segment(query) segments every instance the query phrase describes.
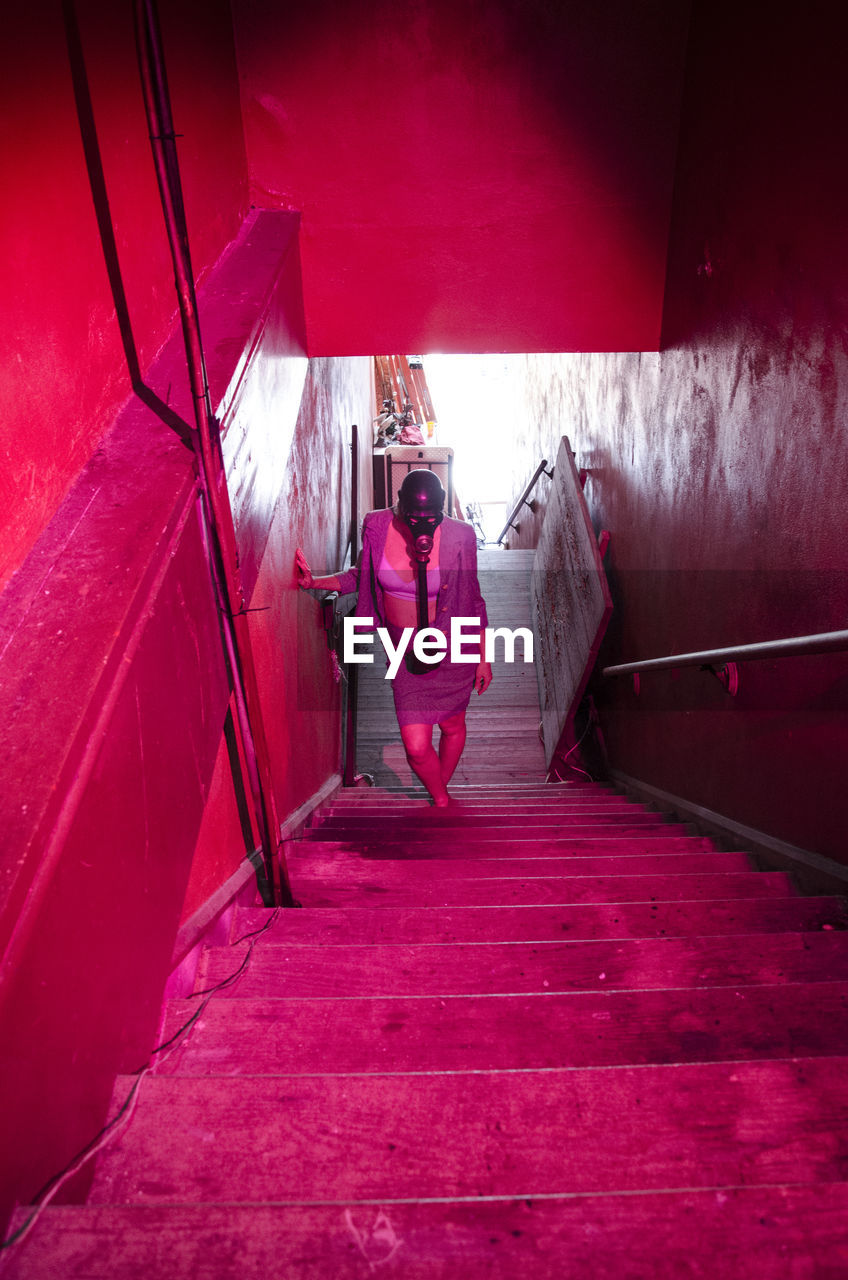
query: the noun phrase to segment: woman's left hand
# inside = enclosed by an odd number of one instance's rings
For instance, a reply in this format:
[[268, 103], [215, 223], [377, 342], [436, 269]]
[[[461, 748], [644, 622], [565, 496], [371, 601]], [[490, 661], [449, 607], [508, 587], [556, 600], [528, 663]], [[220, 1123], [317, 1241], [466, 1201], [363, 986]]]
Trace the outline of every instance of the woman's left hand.
[[492, 680], [492, 668], [490, 663], [486, 662], [480, 662], [476, 668], [474, 682], [474, 687], [479, 695], [483, 693], [489, 686]]

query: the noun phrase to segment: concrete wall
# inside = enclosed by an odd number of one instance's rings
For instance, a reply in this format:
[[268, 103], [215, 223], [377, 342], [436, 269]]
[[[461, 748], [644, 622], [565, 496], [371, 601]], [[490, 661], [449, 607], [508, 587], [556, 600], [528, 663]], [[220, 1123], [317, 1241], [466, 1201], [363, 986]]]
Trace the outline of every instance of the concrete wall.
[[[835, 161], [846, 127], [846, 103], [839, 87], [844, 20], [833, 5], [815, 5], [799, 19], [775, 10], [766, 19], [743, 6], [698, 6], [692, 32], [661, 353], [532, 357], [516, 367], [526, 386], [527, 418], [515, 437], [516, 490], [543, 453], [551, 459], [558, 436], [567, 433], [588, 476], [586, 491], [596, 527], [612, 531], [609, 567], [617, 606], [603, 660], [617, 661], [845, 628], [848, 576], [845, 540], [848, 278], [843, 239], [848, 203], [846, 171]], [[746, 664], [735, 701], [709, 676], [693, 671], [644, 677], [638, 699], [628, 679], [598, 687], [611, 763], [622, 771], [803, 848], [846, 862], [840, 782], [848, 749], [848, 655]], [[542, 479], [539, 513], [523, 518], [520, 545], [534, 544], [548, 482]]]

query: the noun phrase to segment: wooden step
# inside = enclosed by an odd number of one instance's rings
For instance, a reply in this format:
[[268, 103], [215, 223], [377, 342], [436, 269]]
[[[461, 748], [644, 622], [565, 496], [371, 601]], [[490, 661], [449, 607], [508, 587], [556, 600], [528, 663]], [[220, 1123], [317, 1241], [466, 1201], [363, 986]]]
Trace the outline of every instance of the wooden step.
[[[829, 982], [726, 988], [657, 990], [439, 998], [237, 999], [210, 1002], [185, 1043], [156, 1072], [165, 1075], [306, 1074], [326, 1071], [330, 1063], [334, 1072], [439, 1071], [632, 1065], [848, 1054], [848, 983]], [[197, 1005], [189, 999], [170, 1003], [162, 1037], [168, 1040], [190, 1019]]]
[[[790, 897], [668, 903], [588, 904], [552, 906], [433, 908], [325, 908], [281, 911], [260, 945], [271, 942], [319, 944], [432, 943], [503, 941], [514, 942], [707, 936], [753, 933], [805, 933], [848, 930], [848, 909], [844, 900], [832, 897]], [[261, 908], [239, 908], [234, 915], [232, 937], [234, 941], [268, 924], [269, 912]]]
[[[620, 789], [608, 782], [591, 782], [584, 780], [577, 782], [548, 782], [540, 779], [533, 783], [517, 784], [503, 784], [483, 783], [458, 785], [456, 789], [462, 797], [477, 797], [483, 800], [497, 800], [506, 797], [520, 798], [525, 796], [547, 800], [563, 799], [578, 800], [600, 796], [630, 799]], [[390, 804], [408, 799], [413, 787], [387, 787], [364, 785], [358, 785], [350, 788], [340, 787], [334, 792], [328, 803], [334, 800], [361, 801], [383, 801]]]
[[566, 830], [573, 824], [654, 825], [663, 824], [663, 816], [643, 810], [639, 806], [611, 805], [503, 806], [502, 810], [485, 807], [449, 807], [446, 813], [425, 804], [403, 811], [336, 811], [316, 816], [310, 827], [312, 831], [357, 830], [378, 827], [388, 831], [425, 830], [430, 833], [436, 820], [440, 829], [464, 830], [481, 825], [485, 826], [514, 827], [544, 825], [560, 825]]
[[[232, 985], [222, 989], [216, 998], [317, 997], [411, 995], [460, 995], [765, 985], [786, 982], [848, 981], [848, 933], [822, 932], [807, 934], [765, 934], [671, 938], [500, 943], [334, 945], [329, 963], [324, 945], [277, 945], [264, 939], [257, 945], [247, 971]], [[198, 990], [208, 990], [236, 971], [241, 955], [228, 948], [210, 948], [198, 977]]]
[[[451, 807], [456, 815], [463, 818], [484, 816], [488, 814], [498, 817], [511, 813], [549, 813], [555, 817], [588, 812], [600, 812], [629, 814], [646, 811], [643, 807], [614, 795], [606, 796], [598, 794], [584, 797], [515, 797], [503, 796], [483, 802], [469, 799], [456, 800]], [[374, 814], [405, 820], [420, 814], [430, 807], [425, 797], [388, 801], [377, 798], [372, 802], [336, 801], [315, 815], [315, 821], [319, 822], [326, 818], [347, 816], [366, 817]]]
[[381, 1202], [299, 1204], [49, 1207], [32, 1235], [11, 1252], [0, 1274], [8, 1280], [233, 1280], [336, 1280], [398, 1275], [405, 1280], [518, 1280], [619, 1280], [623, 1277], [677, 1280], [788, 1280], [792, 1277], [836, 1277], [848, 1274], [848, 1182], [826, 1182], [819, 1185], [729, 1186], [717, 1189], [536, 1198], [427, 1201], [386, 1198]]
[[380, 904], [384, 906], [419, 905], [435, 906], [560, 904], [581, 902], [674, 901], [712, 898], [792, 896], [794, 891], [790, 878], [784, 873], [758, 872], [596, 876], [558, 878], [542, 876], [513, 879], [494, 877], [465, 880], [440, 880], [436, 875], [431, 880], [394, 886], [382, 883], [378, 868], [363, 867], [362, 877], [354, 884], [330, 884], [306, 873], [303, 861], [292, 867], [291, 883], [296, 898], [306, 907]]
[[[647, 875], [744, 872], [751, 870], [751, 858], [745, 853], [712, 851], [689, 853], [641, 853], [630, 856], [614, 855], [589, 857], [531, 858], [418, 859], [403, 857], [393, 860], [370, 860], [379, 864], [380, 884], [387, 886], [413, 885], [423, 881], [501, 877], [510, 879], [539, 877]], [[374, 866], [360, 855], [336, 851], [314, 853], [310, 851], [288, 859], [290, 874], [297, 879], [303, 874], [326, 883], [355, 883], [374, 872]]]
[[685, 854], [716, 851], [712, 841], [701, 837], [656, 835], [646, 838], [619, 836], [613, 831], [606, 831], [603, 836], [555, 839], [520, 835], [510, 839], [478, 839], [475, 832], [458, 836], [447, 834], [435, 841], [371, 840], [315, 840], [292, 842], [288, 847], [287, 856], [293, 863], [302, 859], [309, 864], [313, 858], [360, 857], [364, 860], [378, 862], [395, 860], [426, 861], [431, 864], [450, 861], [454, 859], [482, 858], [499, 862], [510, 861], [515, 858], [556, 859], [567, 857], [639, 856], [657, 854]]
[[[587, 838], [594, 835], [603, 837], [614, 832], [619, 837], [681, 836], [691, 834], [688, 825], [680, 823], [630, 823], [612, 824], [599, 821], [548, 824], [534, 823], [515, 829], [505, 826], [491, 826], [478, 822], [466, 829], [445, 822], [440, 825], [436, 816], [431, 826], [394, 824], [358, 826], [343, 829], [361, 839], [373, 842], [386, 838], [415, 842], [430, 842], [464, 830], [473, 831], [475, 839], [510, 840], [523, 831], [531, 831], [535, 837], [553, 839], [560, 838]], [[328, 832], [332, 830], [336, 839], [341, 839], [338, 828], [323, 827], [306, 829], [302, 835], [305, 840], [328, 838]], [[431, 810], [437, 815], [439, 810]]]
[[[310, 1201], [336, 1200], [561, 1194], [731, 1187], [740, 1183], [773, 1184], [839, 1181], [848, 1161], [848, 1110], [845, 1106], [846, 1057], [529, 1072], [189, 1078], [148, 1076], [130, 1125], [114, 1143], [101, 1152], [90, 1195], [91, 1204]], [[126, 1097], [131, 1081], [118, 1078], [115, 1105]]]

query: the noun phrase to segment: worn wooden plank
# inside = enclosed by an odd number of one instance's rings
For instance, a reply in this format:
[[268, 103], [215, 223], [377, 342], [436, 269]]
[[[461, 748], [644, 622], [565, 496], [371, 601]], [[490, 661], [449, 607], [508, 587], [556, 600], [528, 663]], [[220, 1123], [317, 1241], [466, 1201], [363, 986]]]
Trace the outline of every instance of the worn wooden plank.
[[291, 862], [311, 863], [313, 858], [336, 857], [360, 858], [377, 863], [399, 859], [437, 863], [458, 859], [483, 858], [496, 862], [510, 861], [514, 858], [550, 859], [578, 857], [635, 857], [657, 854], [681, 854], [716, 851], [713, 842], [699, 837], [669, 837], [657, 836], [646, 839], [593, 837], [575, 840], [525, 839], [490, 841], [464, 836], [461, 840], [448, 835], [435, 841], [317, 841], [299, 842], [291, 848]]
[[[520, 996], [317, 1000], [276, 999], [211, 1001], [184, 1043], [157, 1071], [168, 1075], [310, 1073], [318, 1072], [437, 1071], [605, 1066], [848, 1054], [848, 982], [754, 987], [603, 992]], [[162, 1039], [174, 1034], [190, 1019], [197, 1005], [190, 1000], [170, 1002]]]
[[791, 896], [795, 892], [786, 873], [718, 873], [568, 877], [480, 878], [469, 880], [441, 880], [437, 878], [412, 884], [392, 886], [381, 882], [378, 868], [363, 867], [363, 874], [357, 884], [330, 884], [308, 875], [302, 864], [292, 868], [291, 880], [294, 894], [304, 906], [366, 906], [378, 902], [385, 906], [414, 905], [446, 906], [574, 903], [585, 902], [666, 901], [705, 898]]
[[[597, 811], [629, 813], [645, 811], [645, 807], [612, 793], [606, 794], [596, 792], [581, 796], [556, 796], [549, 799], [543, 796], [511, 796], [507, 794], [498, 794], [484, 799], [476, 798], [454, 797], [453, 807], [460, 815], [493, 813], [498, 814], [511, 811], [549, 812], [554, 816], [560, 815], [567, 816], [573, 812]], [[315, 815], [318, 820], [325, 816], [355, 815], [364, 816], [370, 813], [389, 814], [404, 818], [421, 809], [424, 803], [423, 797], [416, 798], [403, 796], [390, 799], [376, 795], [372, 801], [366, 796], [361, 800], [350, 799], [346, 793], [331, 801]]]
[[498, 864], [523, 857], [535, 860], [586, 857], [639, 857], [659, 854], [666, 856], [717, 852], [713, 841], [699, 837], [669, 837], [657, 836], [646, 839], [627, 837], [594, 837], [575, 840], [555, 840], [518, 837], [512, 840], [487, 841], [475, 839], [473, 832], [459, 837], [447, 833], [434, 842], [391, 840], [378, 842], [354, 840], [336, 841], [300, 841], [289, 845], [289, 855], [293, 863], [302, 860], [312, 865], [313, 859], [356, 858], [377, 862], [398, 859], [410, 862], [446, 863], [455, 859], [485, 859]]
[[[357, 1198], [559, 1194], [839, 1181], [848, 1160], [848, 1117], [844, 1088], [848, 1059], [839, 1058], [551, 1071], [364, 1076], [199, 1078], [147, 1077], [131, 1125], [99, 1157], [90, 1203], [196, 1203], [221, 1201], [314, 1200]], [[115, 1099], [124, 1098], [130, 1081], [118, 1079]]]
[[432, 808], [423, 806], [405, 813], [379, 814], [330, 814], [318, 817], [310, 827], [310, 832], [321, 833], [323, 838], [335, 838], [329, 833], [349, 831], [354, 834], [366, 830], [395, 835], [418, 831], [432, 832], [434, 819], [438, 821], [440, 830], [474, 830], [494, 825], [501, 829], [514, 827], [532, 829], [538, 826], [559, 825], [565, 835], [574, 825], [647, 826], [664, 825], [663, 816], [636, 808], [580, 807], [552, 813], [548, 810], [530, 809], [524, 812], [507, 810], [493, 814], [491, 808], [466, 813], [458, 806], [435, 814]]
[[387, 1198], [378, 1204], [336, 1202], [319, 1205], [239, 1205], [92, 1207], [50, 1206], [33, 1235], [12, 1253], [1, 1272], [5, 1280], [176, 1280], [269, 1280], [270, 1276], [296, 1280], [366, 1280], [381, 1274], [412, 1280], [512, 1280], [524, 1275], [539, 1280], [617, 1280], [626, 1276], [665, 1280], [751, 1280], [754, 1258], [757, 1280], [785, 1280], [801, 1276], [835, 1277], [848, 1274], [848, 1183], [825, 1183], [815, 1186], [731, 1187], [713, 1190], [533, 1199], [466, 1200], [433, 1203]]
[[[421, 881], [499, 877], [517, 878], [587, 876], [722, 873], [751, 871], [751, 860], [746, 853], [712, 851], [691, 853], [644, 853], [630, 856], [614, 855], [593, 857], [488, 859], [481, 857], [465, 859], [415, 859], [379, 860], [380, 883], [411, 886]], [[328, 882], [355, 883], [374, 869], [366, 859], [356, 855], [341, 856], [335, 855], [294, 857], [288, 861], [293, 874], [303, 869], [312, 877]]]
[[[684, 836], [690, 833], [688, 825], [679, 823], [611, 824], [599, 822], [575, 823], [565, 827], [559, 824], [532, 824], [522, 829], [531, 833], [534, 837], [551, 839], [588, 838], [594, 835], [602, 837], [613, 833], [618, 837]], [[418, 841], [430, 842], [435, 838], [442, 838], [456, 831], [447, 821], [440, 825], [439, 810], [430, 810], [432, 816], [432, 825], [404, 826], [389, 823], [384, 827], [370, 825], [356, 829], [356, 838], [375, 841], [385, 838], [402, 839], [411, 843]], [[475, 839], [510, 840], [521, 834], [522, 828], [513, 828], [475, 823], [469, 830], [473, 831]], [[311, 828], [304, 831], [304, 840], [326, 838], [327, 828]]]
[[[805, 933], [823, 930], [848, 931], [848, 911], [844, 900], [831, 897], [740, 899], [673, 903], [583, 904], [560, 906], [433, 908], [328, 908], [283, 911], [265, 936], [267, 941], [329, 945], [341, 943], [440, 943], [490, 941], [553, 941], [609, 938], [713, 936], [765, 932]], [[241, 908], [234, 914], [233, 940], [269, 924], [270, 912], [260, 908]]]
[[[776, 934], [499, 944], [334, 945], [329, 964], [324, 946], [258, 944], [247, 971], [232, 985], [221, 990], [218, 998], [358, 996], [363, 995], [453, 995], [748, 985], [848, 980], [848, 934], [822, 932], [813, 934]], [[198, 977], [199, 990], [207, 990], [235, 972], [241, 957], [228, 948], [212, 948]]]

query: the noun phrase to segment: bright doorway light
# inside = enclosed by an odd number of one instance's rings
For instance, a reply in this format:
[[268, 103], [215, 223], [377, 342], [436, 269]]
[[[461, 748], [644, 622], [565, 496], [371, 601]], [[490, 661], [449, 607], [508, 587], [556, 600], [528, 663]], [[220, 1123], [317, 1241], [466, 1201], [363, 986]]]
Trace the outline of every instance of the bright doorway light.
[[437, 438], [434, 443], [453, 448], [455, 488], [463, 511], [470, 503], [479, 506], [483, 528], [488, 541], [495, 542], [506, 520], [506, 503], [511, 490], [510, 466], [513, 454], [512, 444], [516, 423], [520, 421], [517, 364], [523, 357], [511, 355], [453, 355], [429, 354], [424, 356], [423, 366], [437, 421]]

